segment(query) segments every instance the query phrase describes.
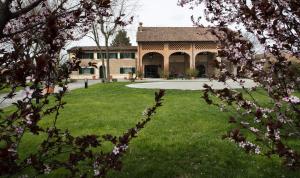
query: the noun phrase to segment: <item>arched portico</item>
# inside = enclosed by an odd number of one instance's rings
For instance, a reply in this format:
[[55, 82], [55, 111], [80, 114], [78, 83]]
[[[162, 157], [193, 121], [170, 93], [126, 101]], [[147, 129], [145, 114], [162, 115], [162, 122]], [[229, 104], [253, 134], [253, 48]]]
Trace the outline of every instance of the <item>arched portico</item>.
[[164, 69], [164, 57], [162, 54], [155, 52], [151, 52], [144, 54], [142, 58], [142, 67], [143, 73], [145, 78], [160, 78], [160, 74]]
[[169, 75], [172, 77], [181, 77], [185, 76], [185, 75], [187, 71], [190, 67], [190, 55], [184, 52], [174, 52], [176, 53], [172, 53], [169, 57]]
[[198, 70], [198, 77], [202, 77], [205, 78], [211, 76], [215, 74], [215, 70], [214, 61], [216, 58], [216, 53], [208, 52], [201, 52], [197, 54], [195, 58], [195, 69]]

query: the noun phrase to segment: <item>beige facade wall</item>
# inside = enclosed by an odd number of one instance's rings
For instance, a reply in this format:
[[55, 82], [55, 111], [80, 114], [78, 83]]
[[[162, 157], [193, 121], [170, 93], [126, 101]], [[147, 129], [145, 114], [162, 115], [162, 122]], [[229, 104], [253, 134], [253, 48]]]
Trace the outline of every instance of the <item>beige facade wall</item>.
[[[89, 67], [92, 67], [88, 64], [91, 63], [96, 64], [97, 68], [94, 67], [94, 74], [79, 74], [79, 71], [73, 71], [71, 75], [70, 74], [71, 79], [100, 79], [100, 68], [102, 65], [102, 61], [101, 59], [97, 59], [97, 52], [94, 52], [94, 58], [93, 60], [89, 59], [81, 59], [81, 61], [80, 66], [84, 68], [85, 67], [91, 68]], [[122, 67], [126, 68], [124, 67], [136, 68], [136, 59], [126, 58], [122, 58], [124, 59], [110, 59], [110, 73], [112, 77], [112, 78], [123, 79], [129, 78], [129, 74], [121, 74], [120, 72], [120, 68]], [[71, 52], [69, 55], [70, 59], [71, 59], [72, 56], [74, 56]], [[105, 58], [105, 67], [107, 67], [107, 61]], [[135, 55], [137, 56], [137, 52]]]

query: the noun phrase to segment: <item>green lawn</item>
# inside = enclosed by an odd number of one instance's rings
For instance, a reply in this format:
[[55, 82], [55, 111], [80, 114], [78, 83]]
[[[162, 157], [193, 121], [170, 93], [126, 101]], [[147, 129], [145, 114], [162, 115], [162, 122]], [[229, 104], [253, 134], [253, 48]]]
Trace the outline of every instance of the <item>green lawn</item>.
[[[230, 126], [227, 121], [228, 113], [220, 113], [218, 109], [212, 106], [209, 106], [200, 98], [202, 94], [200, 91], [182, 91], [168, 90], [165, 97], [164, 106], [160, 108], [157, 114], [154, 118], [131, 144], [127, 154], [124, 158], [124, 168], [122, 172], [111, 172], [108, 177], [133, 178], [142, 178], [146, 177], [157, 178], [170, 177], [183, 178], [206, 177], [226, 177], [230, 178], [263, 177], [300, 177], [300, 172], [290, 171], [281, 167], [279, 159], [275, 158], [270, 159], [260, 156], [252, 156], [248, 155], [241, 150], [234, 144], [226, 140], [222, 140], [221, 136], [226, 133]], [[58, 125], [64, 128], [69, 128], [74, 135], [95, 133], [97, 134], [108, 133], [119, 135], [135, 125], [145, 108], [153, 104], [153, 95], [155, 90], [137, 89], [126, 88], [124, 83], [115, 83], [111, 84], [100, 84], [92, 86], [88, 89], [79, 89], [73, 91], [64, 98], [68, 103], [61, 115]], [[23, 143], [25, 147], [22, 152], [29, 152], [35, 149], [38, 141], [32, 138], [26, 137]], [[62, 175], [57, 174], [51, 177], [59, 177]], [[257, 93], [257, 95], [262, 95], [262, 93]]]
[[[12, 91], [11, 88], [4, 88], [0, 90], [0, 94], [6, 94]], [[16, 92], [21, 90], [22, 89], [24, 88], [22, 87], [17, 87], [16, 90]]]

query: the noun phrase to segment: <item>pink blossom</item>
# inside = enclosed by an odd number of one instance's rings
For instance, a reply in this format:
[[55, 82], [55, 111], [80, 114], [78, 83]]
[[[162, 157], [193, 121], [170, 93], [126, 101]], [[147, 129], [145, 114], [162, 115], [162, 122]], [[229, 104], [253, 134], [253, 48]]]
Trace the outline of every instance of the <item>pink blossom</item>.
[[292, 96], [288, 97], [285, 97], [281, 100], [288, 102], [289, 102], [293, 104], [299, 104], [300, 103], [300, 99], [296, 96]]

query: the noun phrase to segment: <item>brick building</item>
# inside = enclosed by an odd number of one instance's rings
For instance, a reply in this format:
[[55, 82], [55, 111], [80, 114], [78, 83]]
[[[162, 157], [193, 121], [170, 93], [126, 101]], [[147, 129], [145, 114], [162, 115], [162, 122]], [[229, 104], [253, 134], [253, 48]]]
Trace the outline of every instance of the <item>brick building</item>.
[[[110, 47], [110, 70], [113, 78], [128, 78], [128, 72], [140, 72], [146, 78], [159, 78], [162, 74], [177, 77], [184, 76], [189, 69], [194, 69], [199, 71], [198, 77], [208, 77], [218, 72], [213, 65], [218, 52], [217, 46], [218, 40], [216, 36], [212, 35], [208, 28], [196, 27], [143, 27], [141, 24], [137, 32], [137, 46], [118, 48]], [[81, 71], [74, 72], [71, 78], [101, 78], [100, 74], [102, 69], [100, 57], [99, 58], [100, 53], [96, 51], [96, 47], [81, 47], [85, 55], [82, 56], [82, 67]], [[93, 69], [87, 65], [90, 62], [97, 62], [97, 68]], [[69, 50], [69, 53], [78, 48], [78, 46]], [[229, 70], [236, 71], [236, 69], [231, 66]]]

